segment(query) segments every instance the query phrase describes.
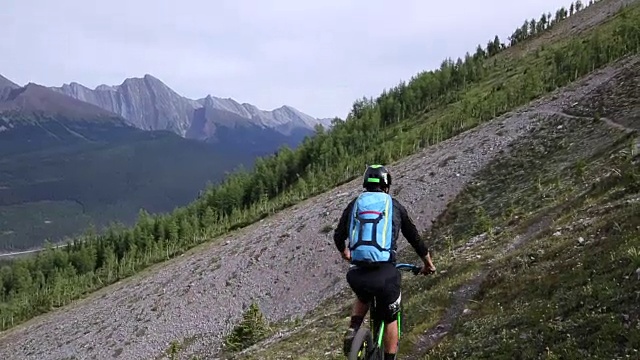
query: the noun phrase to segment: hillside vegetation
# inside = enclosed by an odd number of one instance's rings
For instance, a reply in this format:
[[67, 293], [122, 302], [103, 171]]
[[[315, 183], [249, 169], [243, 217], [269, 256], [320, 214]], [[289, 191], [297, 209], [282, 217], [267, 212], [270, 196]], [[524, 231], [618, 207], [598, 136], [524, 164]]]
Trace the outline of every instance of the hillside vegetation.
[[[636, 24], [640, 22], [640, 10], [635, 4], [625, 9], [610, 20], [585, 33], [534, 49], [521, 57], [506, 56], [511, 47], [495, 41], [458, 61], [445, 60], [439, 70], [422, 73], [373, 99], [364, 99], [355, 103], [345, 122], [336, 122], [334, 129], [327, 134], [319, 127], [316, 136], [307, 140], [295, 151], [284, 148], [275, 156], [257, 160], [254, 171], [235, 173], [219, 186], [209, 188], [199, 200], [169, 215], [151, 216], [142, 212], [136, 226], [126, 229], [113, 229], [103, 236], [88, 236], [64, 249], [46, 251], [31, 259], [19, 260], [0, 269], [2, 285], [0, 319], [2, 328], [7, 328], [137, 272], [155, 263], [177, 255], [205, 240], [251, 223], [300, 200], [322, 192], [359, 175], [364, 163], [381, 162], [388, 163], [406, 156], [420, 148], [437, 143], [513, 109], [626, 55], [639, 52], [640, 36]], [[561, 11], [557, 17], [521, 35], [521, 42], [552, 30], [566, 16]], [[594, 9], [601, 3], [623, 3], [607, 0], [594, 4]], [[513, 48], [521, 45], [513, 41]]]

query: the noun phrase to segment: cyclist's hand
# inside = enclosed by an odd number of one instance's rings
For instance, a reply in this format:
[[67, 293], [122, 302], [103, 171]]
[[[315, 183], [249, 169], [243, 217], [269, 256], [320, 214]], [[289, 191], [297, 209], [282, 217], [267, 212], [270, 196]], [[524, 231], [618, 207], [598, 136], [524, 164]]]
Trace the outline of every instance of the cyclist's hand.
[[422, 258], [423, 262], [423, 266], [421, 269], [420, 274], [425, 276], [436, 272], [436, 269], [431, 259], [430, 253], [428, 253]]
[[424, 275], [426, 275], [425, 276], [436, 272], [436, 270], [435, 266], [431, 264], [432, 265], [427, 266], [423, 266], [420, 271], [419, 274]]
[[351, 260], [351, 256], [349, 248], [345, 248], [342, 253], [342, 258], [347, 261], [349, 261]]

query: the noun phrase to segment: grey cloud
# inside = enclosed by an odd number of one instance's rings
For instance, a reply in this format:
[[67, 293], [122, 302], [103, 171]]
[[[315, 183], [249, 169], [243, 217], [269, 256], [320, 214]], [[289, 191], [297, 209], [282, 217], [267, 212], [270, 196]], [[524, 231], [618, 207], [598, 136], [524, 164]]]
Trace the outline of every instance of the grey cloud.
[[373, 96], [422, 70], [437, 68], [445, 57], [462, 57], [466, 51], [473, 52], [478, 43], [484, 44], [497, 33], [504, 39], [527, 18], [539, 18], [540, 14], [571, 3], [557, 0], [517, 1], [508, 0], [441, 2], [418, 0], [327, 0], [321, 1], [275, 0], [169, 1], [135, 0], [114, 0], [107, 2], [75, 0], [5, 0], [0, 17], [4, 30], [0, 35], [0, 73], [21, 84], [31, 81], [47, 85], [60, 85], [65, 82], [77, 81], [91, 87], [101, 84], [118, 84], [125, 78], [151, 73], [183, 95], [196, 98], [211, 94], [251, 103], [267, 110], [286, 104], [317, 117], [345, 116], [354, 100], [363, 96]]

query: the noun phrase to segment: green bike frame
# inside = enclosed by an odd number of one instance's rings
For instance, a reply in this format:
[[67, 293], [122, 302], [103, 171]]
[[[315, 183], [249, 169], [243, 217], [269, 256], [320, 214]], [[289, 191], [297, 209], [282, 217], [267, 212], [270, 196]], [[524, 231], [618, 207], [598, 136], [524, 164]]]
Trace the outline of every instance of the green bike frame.
[[[384, 336], [384, 332], [386, 323], [384, 321], [380, 320], [379, 322], [376, 341], [376, 344], [378, 348], [382, 348], [382, 344]], [[401, 307], [397, 314], [398, 334], [398, 342], [399, 342], [402, 332], [401, 321], [402, 307]]]

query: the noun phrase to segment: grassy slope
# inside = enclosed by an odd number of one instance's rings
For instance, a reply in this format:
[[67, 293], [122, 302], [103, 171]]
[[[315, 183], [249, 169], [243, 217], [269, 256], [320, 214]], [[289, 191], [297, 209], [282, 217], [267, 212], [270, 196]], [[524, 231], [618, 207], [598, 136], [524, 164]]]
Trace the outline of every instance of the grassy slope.
[[[435, 278], [418, 280], [405, 276], [404, 295], [408, 330], [401, 346], [403, 354], [408, 354], [421, 342], [424, 331], [435, 327], [461, 294], [456, 292], [483, 274], [488, 275], [481, 288], [480, 297], [469, 303], [470, 314], [453, 330], [455, 334], [430, 353], [430, 358], [488, 358], [502, 353], [505, 359], [546, 352], [550, 358], [579, 356], [583, 352], [602, 357], [634, 355], [632, 348], [640, 346], [638, 332], [638, 313], [635, 307], [637, 281], [633, 273], [639, 265], [637, 225], [638, 166], [628, 157], [634, 146], [627, 135], [593, 119], [593, 109], [581, 109], [584, 119], [557, 117], [526, 141], [519, 144], [511, 155], [495, 162], [479, 175], [480, 185], [470, 187], [455, 200], [430, 235], [437, 240], [437, 264], [444, 273]], [[275, 328], [287, 334], [282, 340], [273, 339], [248, 351], [245, 358], [256, 359], [262, 358], [339, 359], [338, 346], [349, 312], [349, 291], [328, 301], [297, 324], [274, 324]], [[495, 251], [526, 235], [527, 241], [519, 250], [504, 256]], [[522, 62], [512, 69], [512, 77], [522, 69]], [[623, 107], [633, 107], [631, 95]], [[487, 231], [492, 232], [488, 238], [476, 235]], [[559, 236], [553, 236], [556, 228], [562, 228]], [[476, 240], [475, 245], [463, 246], [472, 239]], [[534, 64], [536, 59], [525, 59], [525, 63]], [[506, 300], [513, 301], [514, 306], [506, 305]], [[595, 297], [585, 302], [585, 295]], [[610, 169], [620, 169], [620, 175]], [[407, 252], [408, 261], [414, 258]], [[580, 139], [572, 143], [566, 139]]]
[[[567, 209], [577, 223], [570, 222], [571, 218], [555, 218], [556, 224], [567, 232], [556, 237], [548, 233], [535, 239], [523, 248], [498, 262], [492, 270], [488, 280], [482, 287], [482, 295], [470, 305], [471, 315], [465, 318], [446, 341], [425, 358], [480, 358], [511, 359], [521, 355], [530, 359], [544, 353], [547, 358], [572, 358], [588, 355], [594, 358], [621, 358], [637, 356], [640, 339], [636, 288], [638, 281], [633, 273], [640, 264], [638, 253], [640, 242], [634, 233], [640, 214], [638, 205], [614, 205], [608, 201], [607, 196], [615, 196], [613, 191], [587, 198], [594, 205]], [[586, 215], [595, 222], [585, 226], [580, 223]], [[612, 205], [618, 208], [609, 212], [602, 209]]]
[[[546, 351], [550, 359], [552, 354], [571, 358], [586, 353], [599, 358], [634, 354], [631, 348], [640, 346], [640, 334], [631, 332], [625, 340], [617, 335], [630, 325], [618, 320], [625, 314], [637, 319], [633, 288], [637, 286], [636, 279], [628, 277], [640, 264], [629, 250], [640, 245], [636, 230], [639, 211], [637, 194], [639, 190], [637, 156], [632, 164], [630, 138], [589, 119], [579, 120], [558, 118], [549, 124], [546, 137], [520, 145], [514, 156], [497, 162], [480, 175], [481, 184], [470, 189], [451, 205], [449, 216], [443, 218], [436, 231], [443, 238], [466, 240], [471, 234], [467, 230], [479, 224], [492, 235], [489, 240], [464, 250], [468, 257], [454, 267], [469, 263], [484, 267], [488, 272], [481, 285], [479, 296], [467, 304], [471, 312], [459, 322], [445, 342], [426, 358], [483, 358], [488, 357], [510, 359], [521, 355], [530, 358]], [[523, 246], [503, 257], [495, 252], [520, 239], [524, 239]], [[488, 216], [478, 218], [478, 206], [486, 210]], [[553, 131], [562, 124], [567, 131]], [[502, 230], [497, 234], [490, 232], [497, 227]], [[625, 349], [616, 345], [632, 345]], [[578, 140], [571, 144], [566, 138]], [[468, 223], [461, 219], [474, 219]]]

